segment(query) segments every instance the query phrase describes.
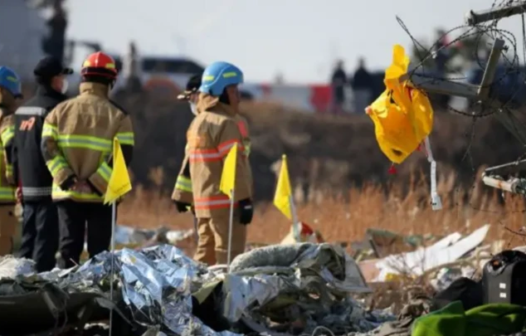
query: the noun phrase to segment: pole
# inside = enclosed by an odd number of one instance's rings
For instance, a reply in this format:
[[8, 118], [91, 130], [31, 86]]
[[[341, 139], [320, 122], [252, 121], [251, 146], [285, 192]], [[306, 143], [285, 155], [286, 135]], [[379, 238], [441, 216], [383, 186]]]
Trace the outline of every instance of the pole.
[[518, 1], [513, 5], [493, 8], [475, 12], [476, 11], [471, 11], [466, 14], [465, 20], [467, 24], [472, 26], [489, 21], [497, 20], [515, 15], [522, 14], [526, 12], [526, 1]]
[[[116, 203], [115, 200], [112, 204], [112, 224], [111, 231], [112, 229], [111, 240], [111, 266], [110, 287], [110, 298], [113, 303], [114, 280], [115, 272], [115, 243], [116, 221]], [[109, 336], [112, 336], [113, 322], [113, 307], [110, 311], [110, 325]]]
[[228, 268], [230, 267], [231, 259], [232, 236], [233, 226], [234, 205], [235, 195], [235, 191], [233, 188], [231, 191], [230, 208], [229, 229], [228, 242], [227, 263]]
[[293, 235], [296, 242], [300, 242], [301, 241], [300, 237], [300, 233], [298, 219], [294, 202], [294, 198], [292, 194], [289, 197], [289, 201], [292, 218], [293, 223], [292, 229], [293, 227]]
[[198, 225], [198, 223], [196, 215], [193, 216], [194, 232], [194, 236], [196, 247], [197, 248], [199, 240]]

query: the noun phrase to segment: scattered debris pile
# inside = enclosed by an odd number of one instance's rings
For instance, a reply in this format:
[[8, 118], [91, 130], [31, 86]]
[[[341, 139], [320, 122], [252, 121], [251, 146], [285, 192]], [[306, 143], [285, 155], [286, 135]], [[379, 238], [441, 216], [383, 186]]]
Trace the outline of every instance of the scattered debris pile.
[[[105, 252], [75, 268], [34, 274], [31, 261], [9, 257], [0, 260], [0, 274], [4, 277], [0, 282], [0, 319], [9, 325], [10, 335], [43, 332], [47, 330], [60, 334], [96, 321], [108, 321], [108, 309], [113, 309], [114, 332], [120, 335], [141, 335], [147, 332], [163, 333], [167, 335], [231, 335], [267, 332], [271, 335], [313, 333], [317, 328], [324, 327], [336, 334], [347, 334], [351, 332], [368, 332], [393, 317], [388, 315], [365, 311], [358, 302], [351, 298], [352, 294], [370, 292], [356, 263], [339, 247], [332, 244], [303, 244], [270, 246], [253, 250], [237, 257], [233, 262], [229, 274], [219, 268], [207, 268], [187, 257], [176, 247], [164, 245], [135, 250], [125, 248], [114, 253]], [[34, 323], [28, 324], [28, 317]], [[111, 292], [112, 281], [115, 288]], [[29, 309], [31, 316], [25, 314]]]

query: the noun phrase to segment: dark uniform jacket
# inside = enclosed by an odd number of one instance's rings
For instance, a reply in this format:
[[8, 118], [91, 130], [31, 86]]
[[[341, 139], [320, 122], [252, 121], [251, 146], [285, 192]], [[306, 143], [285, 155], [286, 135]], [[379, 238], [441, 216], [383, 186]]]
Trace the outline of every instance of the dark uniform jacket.
[[19, 107], [14, 116], [15, 124], [15, 133], [13, 147], [13, 171], [16, 184], [21, 186], [23, 198], [24, 202], [40, 201], [48, 199], [51, 199], [52, 185], [52, 177], [47, 167], [41, 151], [41, 137], [44, 121], [48, 113], [57, 105], [67, 99], [67, 96], [60, 93], [47, 86], [40, 86], [35, 96]]

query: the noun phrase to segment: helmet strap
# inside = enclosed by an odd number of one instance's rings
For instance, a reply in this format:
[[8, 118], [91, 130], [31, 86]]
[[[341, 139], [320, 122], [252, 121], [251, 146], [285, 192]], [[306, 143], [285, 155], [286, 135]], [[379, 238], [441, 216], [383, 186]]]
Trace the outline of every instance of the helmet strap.
[[227, 92], [225, 88], [222, 93], [219, 97], [219, 102], [224, 103], [222, 104], [230, 105], [230, 100]]

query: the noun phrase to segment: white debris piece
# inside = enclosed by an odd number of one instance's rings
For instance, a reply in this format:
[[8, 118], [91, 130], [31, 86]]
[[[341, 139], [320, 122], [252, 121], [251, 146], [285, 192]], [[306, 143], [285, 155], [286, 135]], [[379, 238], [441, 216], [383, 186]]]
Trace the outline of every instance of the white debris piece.
[[0, 279], [8, 278], [13, 279], [21, 275], [26, 276], [35, 273], [35, 268], [34, 270], [35, 262], [28, 259], [19, 258], [15, 258], [14, 256], [9, 255], [0, 258]]
[[459, 233], [455, 233], [443, 239], [430, 247], [417, 249], [416, 251], [412, 252], [389, 256], [375, 264], [380, 271], [379, 276], [374, 281], [384, 282], [388, 274], [399, 274], [403, 272], [420, 276], [427, 271], [446, 264], [456, 261], [483, 243], [491, 225], [488, 224], [478, 229], [468, 236], [462, 239]]

